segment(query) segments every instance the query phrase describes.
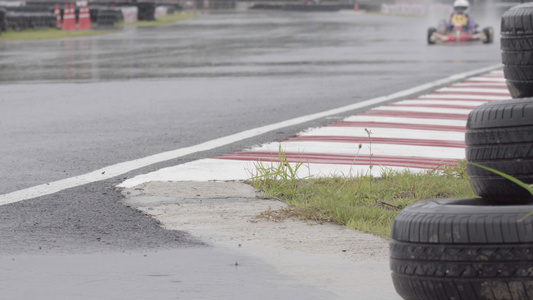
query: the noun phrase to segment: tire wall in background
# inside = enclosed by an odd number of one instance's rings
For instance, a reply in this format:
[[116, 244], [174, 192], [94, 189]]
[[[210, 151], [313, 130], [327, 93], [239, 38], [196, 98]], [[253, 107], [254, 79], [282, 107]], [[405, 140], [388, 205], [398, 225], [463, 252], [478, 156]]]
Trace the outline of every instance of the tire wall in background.
[[0, 8], [0, 34], [3, 30], [4, 32], [7, 28], [6, 17], [6, 10], [2, 8]]

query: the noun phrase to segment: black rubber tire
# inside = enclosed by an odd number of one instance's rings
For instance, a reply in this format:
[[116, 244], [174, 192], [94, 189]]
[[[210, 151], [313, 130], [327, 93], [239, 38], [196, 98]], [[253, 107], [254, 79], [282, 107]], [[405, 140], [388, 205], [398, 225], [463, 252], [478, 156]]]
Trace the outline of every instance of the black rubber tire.
[[488, 27], [483, 29], [483, 33], [486, 35], [487, 39], [488, 40], [483, 41], [484, 44], [489, 44], [493, 43], [493, 36], [494, 31], [492, 27]]
[[[477, 107], [470, 112], [467, 124], [467, 131], [465, 135], [466, 153], [467, 161], [483, 165], [501, 171], [529, 184], [533, 184], [533, 98], [522, 98], [491, 102]], [[468, 163], [467, 171], [472, 189], [476, 195], [509, 204], [528, 202], [533, 197], [527, 190], [497, 174], [472, 165]]]
[[[533, 126], [533, 98], [522, 98], [520, 99], [513, 99], [488, 102], [473, 109], [469, 114], [466, 127], [467, 127], [467, 131], [474, 129], [499, 129], [507, 127]], [[471, 143], [466, 139], [467, 145]]]
[[504, 71], [504, 76], [507, 80], [507, 85], [512, 98], [533, 97], [533, 65], [532, 61], [533, 49], [533, 3], [526, 3], [513, 7], [503, 14], [501, 21], [500, 33], [501, 37], [502, 61], [505, 66]]
[[529, 36], [501, 36], [500, 40], [501, 42], [500, 49], [506, 51], [529, 51], [533, 50], [533, 35]]
[[521, 98], [532, 97], [533, 95], [533, 81], [519, 81], [507, 80], [506, 83], [507, 86], [512, 98]]
[[525, 65], [529, 66], [533, 65], [533, 51], [502, 51], [501, 55], [502, 61], [503, 64], [507, 66], [525, 66]]
[[533, 80], [533, 67], [530, 65], [505, 65], [503, 69], [504, 75], [505, 78], [509, 80], [520, 81], [529, 81]]
[[434, 43], [436, 42], [432, 42], [430, 39], [433, 34], [433, 33], [437, 32], [437, 29], [432, 27], [428, 29], [427, 37], [427, 41], [428, 45], [436, 44]]
[[413, 204], [401, 211], [395, 218], [391, 232], [390, 253], [390, 265], [394, 285], [398, 294], [407, 300], [514, 300], [533, 299], [533, 216], [520, 221], [526, 214], [533, 210], [533, 204], [509, 206], [496, 205], [492, 202], [478, 198], [424, 201]]
[[532, 20], [533, 12], [533, 3], [526, 3], [519, 5], [515, 6], [510, 9], [503, 14], [501, 20], [501, 27], [500, 33], [502, 37], [507, 36], [516, 36], [533, 35], [533, 24]]

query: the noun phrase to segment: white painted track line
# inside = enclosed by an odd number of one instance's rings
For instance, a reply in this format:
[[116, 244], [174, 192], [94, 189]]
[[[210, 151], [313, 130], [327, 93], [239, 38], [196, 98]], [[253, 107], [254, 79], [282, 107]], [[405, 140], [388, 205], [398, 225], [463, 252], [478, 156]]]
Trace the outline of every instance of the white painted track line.
[[470, 109], [457, 109], [443, 108], [436, 110], [435, 108], [419, 107], [406, 107], [386, 106], [381, 106], [383, 107], [378, 107], [373, 110], [384, 111], [393, 111], [416, 112], [426, 112], [431, 113], [436, 112], [446, 114], [463, 114], [468, 115], [468, 113], [472, 110]]
[[[460, 132], [435, 131], [402, 129], [392, 128], [366, 128], [372, 131], [371, 138], [396, 138], [400, 137], [408, 139], [446, 140], [455, 141], [464, 141], [464, 133]], [[358, 137], [368, 137], [368, 133], [366, 132], [364, 127], [332, 127], [328, 126], [326, 127], [318, 128], [311, 131], [301, 133], [300, 136], [335, 136]]]
[[471, 100], [475, 99], [485, 101], [493, 101], [509, 99], [511, 97], [509, 96], [489, 96], [467, 95], [459, 95], [437, 94], [431, 94], [429, 95], [423, 95], [418, 98], [420, 98], [425, 99], [423, 98], [432, 99], [460, 99]]
[[466, 126], [466, 120], [453, 120], [431, 119], [420, 119], [397, 117], [392, 117], [372, 116], [357, 115], [351, 116], [346, 118], [345, 121], [358, 122], [373, 122], [394, 123], [409, 124], [432, 125], [441, 125], [462, 126]]
[[[371, 143], [372, 154], [378, 154], [381, 156], [412, 156], [430, 158], [434, 158], [437, 152], [440, 159], [463, 159], [465, 152], [464, 148], [454, 148], [432, 147], [417, 146], [397, 145], [392, 146], [388, 144]], [[284, 152], [296, 153], [333, 154], [338, 154], [368, 156], [370, 155], [370, 144], [365, 144], [358, 153], [358, 143], [306, 142], [286, 142], [282, 143], [282, 148]], [[248, 151], [261, 152], [270, 152], [274, 154], [276, 159], [279, 148], [279, 143], [271, 143], [256, 147]]]

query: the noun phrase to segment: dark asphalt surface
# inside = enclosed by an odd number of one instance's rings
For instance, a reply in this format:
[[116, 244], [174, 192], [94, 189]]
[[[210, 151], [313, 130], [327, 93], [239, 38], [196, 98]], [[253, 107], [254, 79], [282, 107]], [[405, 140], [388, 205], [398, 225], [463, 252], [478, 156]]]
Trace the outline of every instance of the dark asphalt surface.
[[[434, 26], [437, 20], [342, 13], [257, 12], [210, 14], [172, 26], [155, 28], [131, 28], [106, 36], [79, 39], [29, 42], [0, 42], [0, 194], [86, 173], [110, 165], [166, 151], [189, 146], [245, 130], [389, 94], [451, 75], [500, 63], [499, 44], [446, 45], [427, 47], [425, 38], [427, 26]], [[113, 187], [127, 177], [196, 159], [233, 152], [259, 143], [286, 138], [305, 128], [329, 123], [332, 119], [322, 119], [216, 149], [134, 171], [118, 178], [67, 190], [48, 196], [0, 207], [0, 257], [29, 254], [118, 253], [122, 251], [152, 251], [182, 247], [201, 247], [201, 243], [180, 232], [162, 230], [158, 223], [119, 203], [121, 196]], [[200, 253], [192, 261], [203, 261]]]

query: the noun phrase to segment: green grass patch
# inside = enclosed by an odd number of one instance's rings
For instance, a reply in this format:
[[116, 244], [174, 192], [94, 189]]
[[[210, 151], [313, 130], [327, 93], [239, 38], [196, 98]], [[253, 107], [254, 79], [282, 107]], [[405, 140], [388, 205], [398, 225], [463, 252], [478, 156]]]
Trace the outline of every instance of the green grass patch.
[[161, 17], [154, 21], [141, 21], [130, 23], [125, 23], [123, 22], [117, 23], [117, 26], [160, 26], [169, 25], [177, 22], [182, 21], [200, 16], [198, 14], [190, 13], [174, 13], [176, 14], [171, 14], [164, 16]]
[[[389, 239], [393, 220], [399, 211], [411, 204], [418, 201], [445, 198], [475, 197], [472, 191], [467, 177], [465, 164], [461, 162], [454, 166], [444, 166], [438, 169], [420, 173], [405, 171], [400, 172], [383, 169], [380, 176], [364, 175], [353, 177], [341, 176], [330, 178], [298, 178], [294, 172], [295, 168], [305, 168], [304, 164], [289, 164], [280, 148], [280, 163], [265, 164], [258, 162], [252, 178], [247, 183], [262, 191], [266, 198], [273, 198], [281, 200], [289, 205], [288, 209], [277, 211], [268, 211], [257, 217], [277, 221], [290, 217], [319, 222], [332, 222], [377, 235]], [[374, 167], [374, 172], [379, 171]]]
[[36, 30], [8, 31], [0, 33], [0, 41], [17, 41], [40, 40], [66, 38], [93, 36], [111, 33], [114, 31], [64, 31], [52, 28], [48, 29]]

